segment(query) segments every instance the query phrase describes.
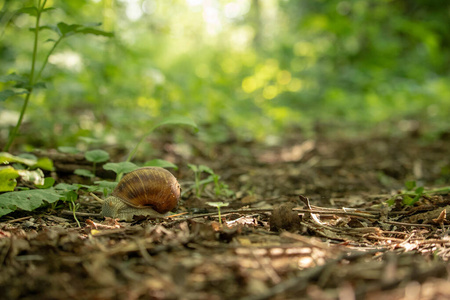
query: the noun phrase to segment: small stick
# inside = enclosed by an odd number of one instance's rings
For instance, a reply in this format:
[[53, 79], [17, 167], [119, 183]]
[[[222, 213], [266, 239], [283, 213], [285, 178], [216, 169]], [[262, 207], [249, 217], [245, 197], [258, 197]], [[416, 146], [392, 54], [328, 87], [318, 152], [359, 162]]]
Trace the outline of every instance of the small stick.
[[18, 222], [32, 218], [32, 216], [28, 216], [20, 218], [19, 218], [7, 221], [4, 223], [11, 223]]
[[[76, 216], [83, 217], [100, 217], [100, 214], [96, 213], [89, 213], [79, 212], [75, 212]], [[66, 210], [63, 210], [62, 213], [64, 215], [69, 215], [73, 216], [73, 214], [74, 212]]]

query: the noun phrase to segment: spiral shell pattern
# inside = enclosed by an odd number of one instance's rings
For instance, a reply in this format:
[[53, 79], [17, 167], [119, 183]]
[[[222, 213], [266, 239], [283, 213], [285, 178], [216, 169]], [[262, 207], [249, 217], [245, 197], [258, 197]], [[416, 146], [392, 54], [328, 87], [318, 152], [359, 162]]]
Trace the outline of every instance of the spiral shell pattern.
[[112, 195], [117, 197], [130, 206], [140, 208], [150, 207], [162, 214], [170, 211], [177, 207], [181, 192], [180, 186], [175, 177], [168, 171], [159, 167], [143, 167], [129, 173], [122, 178], [113, 192]]

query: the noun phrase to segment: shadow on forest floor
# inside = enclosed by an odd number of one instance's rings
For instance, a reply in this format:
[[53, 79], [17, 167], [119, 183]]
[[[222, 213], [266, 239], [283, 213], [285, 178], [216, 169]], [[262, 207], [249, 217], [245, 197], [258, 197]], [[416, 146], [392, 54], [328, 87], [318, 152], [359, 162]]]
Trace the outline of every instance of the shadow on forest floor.
[[[308, 140], [291, 137], [275, 148], [249, 143], [228, 143], [209, 147], [201, 145], [192, 146], [191, 157], [170, 149], [164, 155], [181, 166], [175, 174], [186, 191], [177, 210], [188, 214], [162, 220], [140, 218], [131, 223], [103, 220], [94, 214], [100, 212], [100, 205], [86, 195], [79, 211], [82, 228], [78, 228], [72, 217], [63, 211], [49, 213], [37, 212], [25, 216], [19, 212], [3, 217], [0, 223], [0, 284], [4, 299], [227, 299], [395, 299], [437, 299], [450, 297], [447, 264], [450, 244], [446, 214], [450, 204], [450, 193], [448, 187], [450, 180], [450, 141], [439, 140], [429, 143], [413, 138], [397, 138], [377, 137], [354, 139], [330, 139]], [[216, 197], [213, 190], [206, 189], [200, 198], [187, 188], [193, 176], [187, 162], [209, 166], [234, 193], [235, 197]], [[229, 202], [230, 206], [222, 208], [222, 226], [218, 221], [217, 209], [207, 205], [207, 201]], [[405, 181], [409, 181], [410, 191], [405, 191]], [[392, 206], [385, 204], [389, 198]]]

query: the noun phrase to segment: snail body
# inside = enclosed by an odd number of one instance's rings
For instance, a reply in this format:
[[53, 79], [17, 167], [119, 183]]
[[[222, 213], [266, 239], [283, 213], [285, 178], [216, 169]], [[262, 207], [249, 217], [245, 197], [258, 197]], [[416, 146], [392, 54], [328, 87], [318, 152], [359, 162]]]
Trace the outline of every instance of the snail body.
[[131, 221], [135, 215], [145, 216], [164, 217], [164, 214], [176, 208], [181, 194], [180, 186], [175, 177], [168, 171], [159, 167], [143, 167], [129, 173], [122, 178], [110, 196], [103, 201], [101, 215], [106, 217], [117, 218], [122, 220]]

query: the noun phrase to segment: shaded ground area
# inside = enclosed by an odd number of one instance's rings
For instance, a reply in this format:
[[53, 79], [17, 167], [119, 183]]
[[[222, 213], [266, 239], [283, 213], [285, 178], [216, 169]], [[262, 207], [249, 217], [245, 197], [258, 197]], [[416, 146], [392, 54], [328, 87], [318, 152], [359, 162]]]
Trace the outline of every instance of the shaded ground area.
[[[100, 205], [88, 195], [83, 195], [79, 218], [83, 228], [78, 228], [71, 215], [61, 210], [49, 212], [44, 210], [28, 215], [17, 212], [0, 219], [0, 285], [4, 299], [309, 299], [446, 299], [450, 297], [447, 262], [449, 255], [448, 221], [446, 216], [450, 203], [449, 189], [450, 181], [450, 141], [444, 139], [430, 142], [410, 137], [395, 138], [377, 137], [354, 139], [323, 138], [310, 140], [293, 136], [271, 147], [250, 143], [229, 142], [211, 147], [196, 141], [183, 146], [163, 145], [164, 156], [182, 166], [175, 173], [185, 191], [178, 210], [187, 214], [162, 220], [140, 219], [132, 223], [103, 220], [94, 214], [100, 212]], [[209, 185], [198, 198], [194, 195], [192, 171], [186, 167], [187, 162], [208, 166], [221, 176], [220, 182], [229, 185], [222, 190], [233, 190], [236, 196], [217, 196], [213, 185]], [[207, 201], [222, 201], [230, 204], [222, 210], [220, 225], [216, 208], [206, 205]]]

